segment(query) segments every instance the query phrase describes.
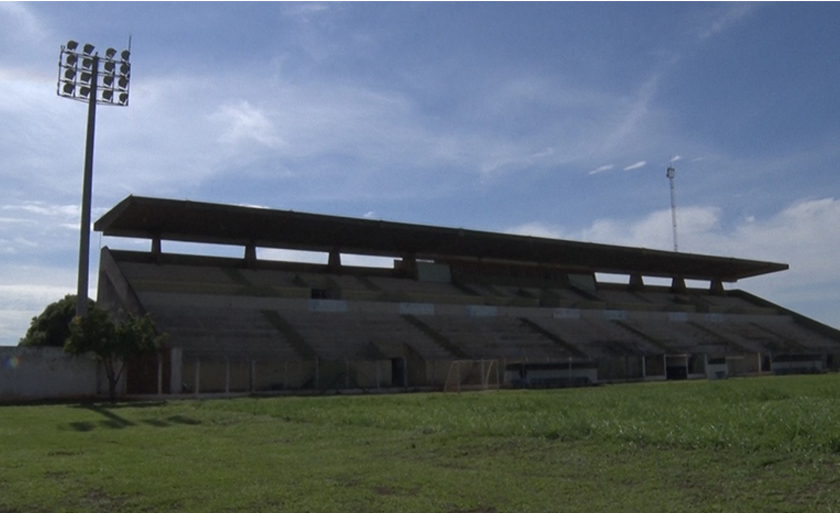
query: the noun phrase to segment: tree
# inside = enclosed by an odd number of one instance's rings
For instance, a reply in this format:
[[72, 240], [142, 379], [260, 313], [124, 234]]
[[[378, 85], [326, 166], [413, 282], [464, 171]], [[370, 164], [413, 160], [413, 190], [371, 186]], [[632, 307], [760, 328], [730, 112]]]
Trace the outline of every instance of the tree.
[[80, 354], [92, 352], [104, 368], [109, 385], [109, 396], [112, 401], [117, 398], [117, 385], [125, 369], [127, 359], [156, 352], [163, 337], [158, 334], [153, 322], [148, 314], [140, 317], [129, 316], [123, 321], [116, 324], [111, 321], [108, 313], [97, 308], [91, 308], [85, 317], [75, 317], [70, 324], [70, 336], [64, 346], [65, 351], [72, 354]]
[[[70, 329], [69, 325], [75, 315], [76, 307], [76, 295], [67, 295], [62, 299], [52, 303], [38, 316], [32, 318], [31, 324], [24, 337], [19, 340], [18, 346], [40, 346], [63, 347], [70, 334]], [[89, 299], [87, 308], [92, 309], [96, 304]]]

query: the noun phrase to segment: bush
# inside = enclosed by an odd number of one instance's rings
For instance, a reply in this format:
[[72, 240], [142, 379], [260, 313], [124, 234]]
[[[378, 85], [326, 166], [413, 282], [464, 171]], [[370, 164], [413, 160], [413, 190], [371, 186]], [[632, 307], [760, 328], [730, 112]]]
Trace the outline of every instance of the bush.
[[[63, 347], [70, 335], [70, 323], [75, 316], [77, 295], [66, 295], [64, 298], [48, 305], [40, 315], [32, 318], [31, 324], [25, 336], [19, 340], [18, 346], [40, 346]], [[95, 305], [94, 301], [88, 299], [88, 310], [94, 309]]]

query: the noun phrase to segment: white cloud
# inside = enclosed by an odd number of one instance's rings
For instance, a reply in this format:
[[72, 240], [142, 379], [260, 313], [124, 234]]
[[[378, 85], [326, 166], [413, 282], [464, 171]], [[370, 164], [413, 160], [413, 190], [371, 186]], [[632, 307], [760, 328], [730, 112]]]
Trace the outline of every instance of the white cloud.
[[253, 140], [268, 148], [277, 148], [288, 144], [276, 135], [276, 130], [273, 123], [265, 113], [244, 100], [235, 105], [223, 105], [209, 116], [210, 120], [224, 127], [219, 141], [228, 144], [237, 144]]
[[66, 295], [75, 293], [75, 272], [53, 267], [24, 265], [7, 265], [0, 268], [0, 345], [14, 345], [24, 335], [30, 324], [32, 318], [41, 313], [47, 305], [62, 298]]
[[647, 161], [640, 161], [624, 168], [624, 171], [628, 171], [632, 170], [639, 169], [647, 165]]
[[[671, 210], [661, 210], [649, 214], [639, 219], [624, 220], [604, 219], [594, 221], [590, 227], [575, 231], [569, 231], [559, 227], [544, 225], [538, 222], [525, 224], [506, 230], [511, 233], [553, 238], [563, 238], [580, 241], [667, 250], [673, 248]], [[680, 233], [707, 233], [716, 230], [719, 225], [720, 210], [709, 207], [687, 207], [680, 210], [678, 214]]]
[[523, 148], [518, 145], [510, 145], [510, 148], [506, 148], [496, 149], [492, 154], [487, 157], [485, 161], [480, 167], [481, 173], [486, 174], [508, 170], [512, 168], [530, 168], [536, 165], [543, 167], [547, 159], [555, 154], [554, 148], [550, 148], [540, 151], [532, 152], [530, 148]]
[[701, 40], [706, 39], [726, 30], [750, 14], [755, 10], [755, 5], [750, 3], [739, 3], [732, 5], [727, 5], [725, 11], [710, 22], [708, 26], [701, 30], [699, 37]]
[[304, 3], [299, 3], [285, 4], [284, 13], [286, 16], [301, 22], [309, 22], [313, 17], [324, 13], [329, 9], [329, 5], [321, 2], [308, 2]]
[[599, 167], [590, 171], [588, 174], [592, 175], [600, 173], [611, 170], [614, 168], [614, 164], [608, 164]]
[[5, 37], [19, 43], [35, 43], [40, 42], [47, 36], [48, 32], [39, 19], [30, 11], [29, 6], [22, 2], [0, 2], [0, 25], [3, 29], [0, 33], [4, 33]]
[[[678, 210], [678, 228], [682, 252], [770, 261], [790, 264], [790, 271], [748, 279], [738, 287], [840, 328], [840, 276], [837, 272], [837, 252], [840, 247], [840, 200], [833, 198], [803, 200], [787, 207], [774, 215], [762, 219], [752, 215], [728, 227], [723, 227], [723, 210], [712, 207], [689, 207]], [[664, 250], [672, 248], [672, 236], [670, 210], [660, 210], [637, 219], [627, 220], [604, 219], [593, 222], [590, 227], [573, 232], [554, 226], [537, 223], [525, 224], [506, 230], [511, 233]]]
[[54, 217], [59, 217], [67, 219], [72, 218], [78, 218], [80, 214], [80, 207], [77, 205], [52, 205], [42, 201], [26, 201], [19, 204], [13, 205], [3, 205], [1, 210], [12, 212], [19, 211], [31, 214]]
[[615, 99], [614, 105], [602, 105], [601, 108], [607, 107], [609, 115], [607, 122], [602, 125], [608, 129], [601, 140], [603, 146], [601, 150], [611, 152], [626, 150], [644, 145], [649, 145], [645, 138], [651, 131], [659, 128], [658, 118], [659, 114], [653, 106], [658, 84], [660, 77], [656, 72], [635, 91], [625, 96], [621, 96]]
[[504, 231], [511, 234], [556, 239], [573, 239], [575, 238], [573, 234], [568, 234], [558, 227], [554, 226], [550, 226], [540, 222], [530, 222], [510, 228]]

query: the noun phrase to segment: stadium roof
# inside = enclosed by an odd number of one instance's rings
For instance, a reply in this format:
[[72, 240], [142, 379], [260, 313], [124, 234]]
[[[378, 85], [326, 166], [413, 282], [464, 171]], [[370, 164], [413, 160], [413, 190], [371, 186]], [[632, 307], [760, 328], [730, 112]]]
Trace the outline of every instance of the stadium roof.
[[459, 229], [265, 209], [261, 208], [143, 197], [129, 196], [95, 222], [95, 229], [110, 236], [318, 251], [380, 256], [407, 257], [444, 260], [461, 258], [509, 261], [586, 269], [598, 272], [705, 280], [736, 281], [740, 279], [789, 269], [786, 264], [589, 243]]

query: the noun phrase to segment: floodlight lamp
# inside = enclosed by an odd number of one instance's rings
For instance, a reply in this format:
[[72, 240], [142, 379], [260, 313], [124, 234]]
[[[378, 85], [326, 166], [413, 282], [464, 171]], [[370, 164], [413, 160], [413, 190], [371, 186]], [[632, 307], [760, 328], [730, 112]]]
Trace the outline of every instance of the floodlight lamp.
[[127, 105], [128, 101], [128, 94], [126, 93], [121, 93], [119, 96], [119, 103], [122, 105]]
[[115, 63], [112, 61], [107, 61], [104, 65], [104, 69], [108, 72], [113, 73], [115, 68]]
[[90, 95], [91, 88], [89, 87], [81, 87], [80, 90], [80, 95], [86, 98]]
[[77, 42], [73, 40], [69, 40], [66, 45], [67, 50], [71, 51], [75, 51], [78, 47], [78, 42]]
[[92, 74], [88, 72], [82, 72], [80, 76], [80, 80], [83, 82], [88, 83], [90, 82], [92, 78]]
[[129, 59], [130, 55], [130, 51], [128, 50], [124, 50], [121, 52], [121, 56], [122, 60], [127, 62]]
[[77, 56], [76, 55], [71, 53], [66, 53], [65, 63], [70, 66], [75, 66], [78, 60]]
[[124, 89], [122, 90], [127, 89], [129, 83], [127, 78], [126, 77], [122, 77], [118, 80], [118, 84], [119, 88]]
[[113, 98], [113, 91], [111, 90], [104, 90], [102, 94], [104, 100], [111, 102]]
[[120, 74], [124, 76], [127, 76], [130, 71], [130, 65], [126, 63], [123, 63], [120, 68]]
[[63, 90], [64, 94], [68, 95], [72, 95], [75, 89], [75, 85], [74, 84], [69, 82], [65, 82], [63, 88]]
[[82, 65], [83, 67], [88, 69], [92, 68], [93, 63], [93, 59], [89, 58], [84, 58], [82, 61]]
[[84, 45], [83, 50], [84, 54], [89, 55], [91, 55], [95, 48], [95, 46], [89, 43]]
[[112, 75], [106, 75], [103, 79], [103, 84], [107, 87], [113, 87], [114, 80], [114, 76]]
[[117, 52], [114, 48], [108, 48], [106, 51], [106, 57], [110, 59], [113, 59]]
[[65, 78], [69, 80], [73, 80], [75, 78], [76, 72], [75, 70], [71, 68], [67, 68], [64, 74]]

